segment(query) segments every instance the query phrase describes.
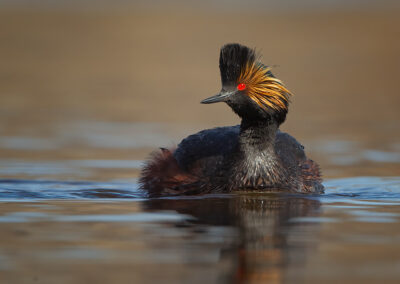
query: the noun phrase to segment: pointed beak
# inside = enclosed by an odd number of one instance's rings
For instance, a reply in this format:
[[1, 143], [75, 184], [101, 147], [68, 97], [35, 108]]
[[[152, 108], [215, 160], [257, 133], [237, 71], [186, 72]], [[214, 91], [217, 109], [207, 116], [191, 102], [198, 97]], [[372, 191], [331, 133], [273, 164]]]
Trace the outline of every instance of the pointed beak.
[[211, 97], [205, 99], [200, 102], [203, 104], [209, 104], [213, 103], [222, 102], [226, 101], [231, 95], [235, 93], [236, 92], [227, 92], [221, 91], [220, 93]]

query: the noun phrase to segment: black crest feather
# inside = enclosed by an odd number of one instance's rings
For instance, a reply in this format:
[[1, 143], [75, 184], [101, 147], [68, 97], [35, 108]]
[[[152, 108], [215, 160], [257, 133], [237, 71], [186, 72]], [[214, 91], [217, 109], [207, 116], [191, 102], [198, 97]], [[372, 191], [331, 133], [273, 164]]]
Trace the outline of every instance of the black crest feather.
[[222, 84], [224, 85], [235, 84], [237, 79], [240, 75], [241, 71], [247, 64], [256, 61], [256, 55], [254, 50], [239, 44], [235, 43], [233, 44], [227, 44], [222, 47], [220, 53], [219, 65], [220, 69]]

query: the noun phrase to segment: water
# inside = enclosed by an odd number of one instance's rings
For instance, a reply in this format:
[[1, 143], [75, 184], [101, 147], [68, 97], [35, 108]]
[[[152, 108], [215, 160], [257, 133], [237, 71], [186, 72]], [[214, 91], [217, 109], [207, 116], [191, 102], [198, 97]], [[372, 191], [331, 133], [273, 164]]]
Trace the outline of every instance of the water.
[[[236, 5], [223, 0], [215, 3], [172, 1], [161, 5], [140, 1], [77, 1], [9, 1], [0, 1], [0, 106], [0, 283], [82, 284], [91, 283], [400, 283], [400, 98], [398, 94], [399, 5], [393, 1], [326, 1], [316, 5], [314, 0], [287, 4], [295, 1], [252, 1]], [[218, 50], [221, 44], [238, 41], [262, 51], [264, 63], [275, 67], [273, 71], [294, 94], [288, 117], [282, 128], [303, 143], [308, 155], [321, 165], [327, 192], [321, 196], [278, 194], [233, 194], [192, 197], [149, 199], [138, 188], [137, 179], [141, 165], [151, 150], [160, 147], [172, 147], [184, 137], [202, 129], [239, 123], [237, 118], [224, 104], [205, 106], [198, 103], [219, 91]]]
[[116, 283], [153, 283], [159, 281], [166, 283], [186, 282], [195, 283], [257, 283], [290, 281], [319, 283], [328, 281], [354, 283], [354, 281], [395, 283], [400, 277], [400, 177], [358, 177], [342, 179], [332, 179], [325, 182], [326, 194], [319, 196], [280, 194], [236, 194], [173, 198], [147, 199], [134, 182], [123, 181], [99, 182], [4, 179], [0, 180], [0, 260], [0, 273], [7, 283], [72, 283], [101, 282], [107, 279]]

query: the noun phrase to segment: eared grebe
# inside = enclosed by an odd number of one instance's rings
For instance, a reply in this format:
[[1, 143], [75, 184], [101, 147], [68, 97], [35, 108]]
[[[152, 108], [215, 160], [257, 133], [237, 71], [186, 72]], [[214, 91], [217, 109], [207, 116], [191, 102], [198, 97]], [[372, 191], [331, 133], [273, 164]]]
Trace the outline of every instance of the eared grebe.
[[143, 168], [139, 182], [142, 189], [146, 190], [150, 197], [197, 194], [216, 192], [229, 192], [239, 190], [254, 190], [266, 192], [322, 193], [324, 189], [318, 165], [306, 157], [303, 146], [290, 135], [279, 130], [279, 125], [284, 122], [288, 111], [290, 92], [283, 86], [282, 82], [273, 76], [269, 68], [261, 63], [253, 50], [239, 44], [227, 44], [221, 48], [219, 62], [222, 84], [222, 89], [220, 93], [202, 101], [203, 104], [226, 102], [241, 119], [241, 124], [236, 126], [222, 127], [201, 131], [182, 140], [175, 150], [162, 149], [152, 154], [152, 157]]

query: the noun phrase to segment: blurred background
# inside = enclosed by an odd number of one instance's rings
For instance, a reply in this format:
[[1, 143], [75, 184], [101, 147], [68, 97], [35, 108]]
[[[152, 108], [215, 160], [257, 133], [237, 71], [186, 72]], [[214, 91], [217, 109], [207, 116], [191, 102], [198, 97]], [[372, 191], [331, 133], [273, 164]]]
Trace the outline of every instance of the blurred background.
[[[400, 2], [385, 0], [224, 1], [32, 0], [0, 0], [0, 283], [286, 283], [399, 283], [400, 245], [400, 99], [399, 88], [400, 66]], [[218, 60], [220, 46], [233, 41], [252, 47], [263, 53], [263, 60], [294, 94], [287, 119], [281, 128], [298, 139], [304, 145], [309, 156], [320, 164], [325, 178], [326, 194], [319, 197], [248, 195], [183, 199], [144, 199], [137, 189], [137, 179], [142, 163], [155, 148], [175, 146], [184, 137], [202, 129], [239, 123], [238, 117], [224, 104], [201, 105], [199, 101], [221, 90]]]
[[238, 119], [225, 104], [201, 105], [200, 100], [216, 93], [220, 88], [218, 60], [220, 46], [235, 41], [258, 49], [263, 55], [263, 60], [294, 94], [287, 119], [282, 128], [304, 144], [309, 155], [320, 163], [326, 178], [353, 176], [400, 176], [400, 103], [399, 86], [400, 64], [400, 3], [396, 1], [359, 1], [355, 0], [305, 1], [128, 1], [0, 0], [0, 176], [4, 178], [38, 178], [84, 180], [135, 179], [142, 162], [154, 148], [176, 145], [185, 136], [201, 129], [240, 123]]

